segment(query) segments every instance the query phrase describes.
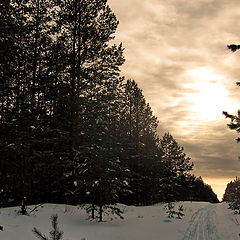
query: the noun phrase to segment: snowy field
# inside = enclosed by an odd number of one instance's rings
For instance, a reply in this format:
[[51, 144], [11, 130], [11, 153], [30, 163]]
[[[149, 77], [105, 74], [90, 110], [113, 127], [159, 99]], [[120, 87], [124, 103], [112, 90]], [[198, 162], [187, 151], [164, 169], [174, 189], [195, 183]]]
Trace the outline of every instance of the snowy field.
[[100, 223], [88, 220], [84, 210], [78, 207], [66, 205], [46, 204], [39, 208], [37, 212], [33, 212], [28, 216], [22, 216], [17, 214], [18, 208], [4, 208], [0, 209], [0, 223], [3, 227], [3, 231], [0, 231], [0, 240], [32, 240], [37, 239], [32, 232], [33, 227], [35, 227], [47, 236], [51, 226], [49, 217], [53, 214], [58, 214], [59, 228], [64, 231], [64, 240], [80, 240], [85, 238], [87, 240], [239, 240], [240, 226], [240, 216], [234, 214], [228, 209], [226, 203], [215, 204], [194, 202], [182, 202], [175, 205], [184, 205], [184, 215], [183, 219], [168, 218], [164, 208], [165, 204], [161, 204], [145, 207], [139, 207], [119, 205], [120, 208], [124, 210], [124, 219], [112, 219], [105, 217], [105, 222]]

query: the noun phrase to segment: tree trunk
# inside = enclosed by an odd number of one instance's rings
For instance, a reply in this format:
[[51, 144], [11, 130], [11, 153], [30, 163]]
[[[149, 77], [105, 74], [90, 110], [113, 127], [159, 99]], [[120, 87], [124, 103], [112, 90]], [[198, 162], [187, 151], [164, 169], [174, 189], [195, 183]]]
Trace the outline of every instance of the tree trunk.
[[95, 205], [93, 204], [92, 203], [91, 214], [92, 219], [95, 219]]
[[99, 208], [99, 222], [102, 222], [103, 218], [102, 220], [103, 208], [102, 203], [100, 203]]

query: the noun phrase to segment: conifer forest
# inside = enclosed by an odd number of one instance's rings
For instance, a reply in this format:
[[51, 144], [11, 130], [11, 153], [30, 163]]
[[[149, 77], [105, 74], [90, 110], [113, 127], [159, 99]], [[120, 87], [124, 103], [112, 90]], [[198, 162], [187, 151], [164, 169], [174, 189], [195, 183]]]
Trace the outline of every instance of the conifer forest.
[[61, 203], [76, 205], [87, 204], [89, 213], [94, 219], [97, 208], [101, 218], [102, 212], [109, 208], [114, 213], [120, 215], [120, 209], [112, 207], [117, 203], [136, 205], [150, 205], [160, 202], [187, 200], [218, 202], [217, 197], [209, 185], [205, 184], [201, 178], [192, 175], [193, 163], [170, 132], [160, 133], [158, 120], [154, 115], [136, 80], [126, 79], [120, 69], [124, 62], [124, 44], [116, 44], [114, 38], [119, 22], [106, 0], [0, 0], [0, 159], [0, 207], [22, 205], [20, 204]]

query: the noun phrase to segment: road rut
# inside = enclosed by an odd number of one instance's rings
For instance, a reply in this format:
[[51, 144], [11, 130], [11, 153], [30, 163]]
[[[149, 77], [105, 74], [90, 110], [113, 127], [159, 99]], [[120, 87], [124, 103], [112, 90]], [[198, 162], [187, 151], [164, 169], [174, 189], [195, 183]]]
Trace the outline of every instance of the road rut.
[[216, 206], [212, 205], [211, 205], [200, 209], [194, 213], [189, 222], [189, 225], [186, 231], [182, 240], [219, 240], [219, 237], [217, 232], [216, 221], [216, 214], [215, 210]]

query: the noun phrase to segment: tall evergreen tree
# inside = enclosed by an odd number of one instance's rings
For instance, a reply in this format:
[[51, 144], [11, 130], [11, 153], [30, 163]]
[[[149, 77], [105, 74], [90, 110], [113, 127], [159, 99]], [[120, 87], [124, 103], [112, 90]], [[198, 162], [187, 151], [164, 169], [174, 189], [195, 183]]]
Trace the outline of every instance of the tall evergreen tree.
[[129, 80], [124, 84], [123, 98], [122, 107], [120, 111], [120, 118], [121, 126], [118, 130], [122, 148], [121, 160], [122, 164], [128, 168], [132, 172], [131, 183], [131, 188], [132, 194], [128, 196], [126, 202], [133, 204], [149, 204], [151, 201], [151, 194], [147, 195], [144, 193], [147, 191], [151, 192], [153, 171], [153, 164], [156, 158], [157, 146], [157, 132], [156, 134], [158, 123], [156, 117], [152, 113], [150, 106], [146, 102], [141, 90], [137, 85], [135, 81]]
[[[1, 63], [1, 83], [8, 82], [7, 89], [12, 94], [4, 98], [11, 103], [9, 108], [1, 111], [1, 115], [5, 116], [1, 123], [1, 129], [5, 138], [1, 147], [2, 153], [1, 162], [6, 162], [10, 167], [12, 173], [5, 172], [5, 176], [15, 176], [16, 184], [11, 184], [15, 187], [14, 193], [16, 202], [19, 202], [21, 198], [26, 197], [31, 202], [34, 196], [38, 191], [34, 192], [35, 187], [34, 173], [37, 168], [41, 167], [46, 157], [43, 153], [46, 149], [40, 147], [44, 141], [45, 130], [49, 127], [49, 119], [51, 106], [47, 98], [46, 86], [51, 79], [50, 77], [48, 56], [53, 43], [52, 30], [53, 17], [49, 15], [49, 10], [54, 7], [50, 2], [39, 0], [30, 0], [18, 1], [12, 0], [7, 2], [9, 3], [8, 18], [12, 20], [11, 31], [7, 31], [1, 37], [2, 42], [5, 38], [10, 39], [7, 54], [4, 54], [5, 61]], [[4, 66], [5, 64], [9, 65], [7, 71]], [[6, 106], [6, 101], [1, 106]], [[6, 86], [1, 84], [1, 87]]]
[[65, 42], [65, 52], [66, 66], [63, 76], [66, 86], [65, 101], [66, 105], [65, 110], [65, 128], [69, 135], [68, 149], [69, 157], [69, 164], [68, 173], [70, 185], [68, 191], [72, 193], [78, 202], [79, 192], [94, 205], [98, 205], [100, 209], [100, 220], [102, 220], [102, 211], [104, 204], [117, 202], [117, 192], [124, 188], [124, 183], [121, 179], [124, 172], [118, 162], [119, 149], [118, 142], [114, 133], [115, 126], [117, 117], [116, 110], [119, 93], [118, 93], [122, 80], [119, 76], [119, 68], [124, 62], [122, 45], [109, 45], [117, 28], [118, 22], [105, 0], [99, 1], [88, 1], [84, 0], [80, 1], [59, 1], [59, 26], [61, 23], [61, 37]]
[[[224, 111], [223, 110], [223, 115], [224, 113], [225, 117], [230, 119], [231, 121], [232, 122], [226, 125], [232, 130], [236, 130], [239, 134], [240, 130], [240, 111], [239, 109], [236, 115], [229, 114], [228, 112]], [[237, 51], [238, 49], [239, 51], [240, 45], [233, 44], [229, 44], [231, 45], [228, 45], [228, 48], [233, 52]], [[240, 82], [236, 82], [237, 86], [240, 86]], [[240, 142], [240, 138], [237, 138], [236, 141], [239, 142]]]
[[189, 176], [189, 172], [193, 169], [193, 164], [194, 163], [190, 162], [190, 158], [186, 156], [183, 149], [172, 136], [170, 133], [166, 133], [160, 141], [160, 147], [162, 151], [162, 156], [161, 161], [164, 167], [164, 175], [162, 181], [162, 185], [161, 183], [162, 188], [161, 190], [163, 195], [165, 195], [165, 201], [173, 200], [178, 198], [177, 194], [180, 192], [181, 187]]

